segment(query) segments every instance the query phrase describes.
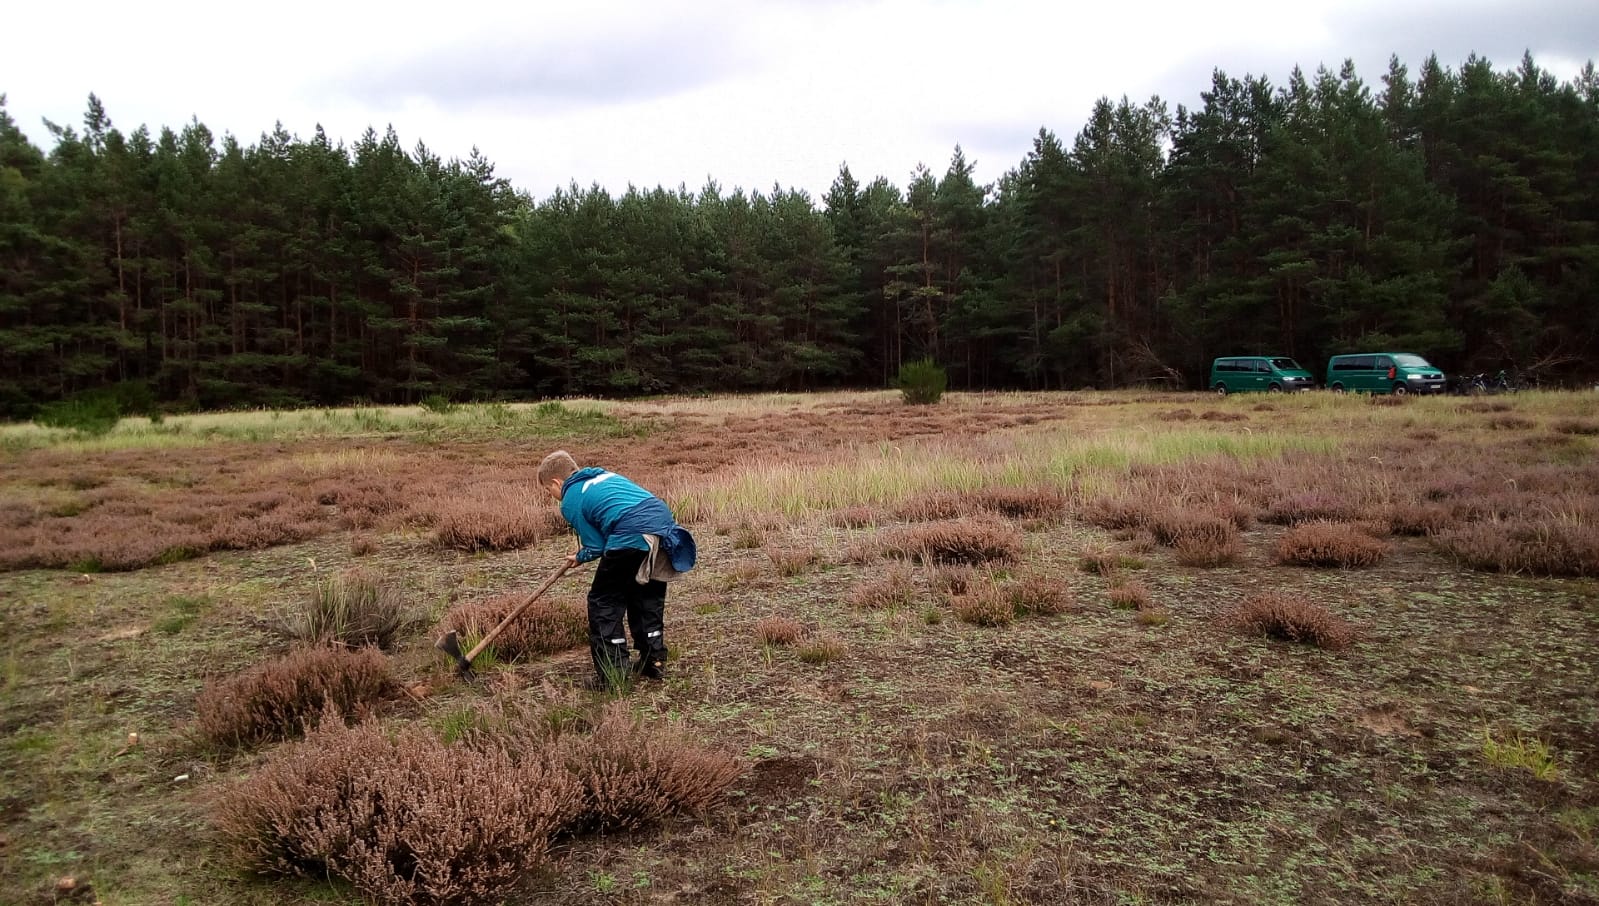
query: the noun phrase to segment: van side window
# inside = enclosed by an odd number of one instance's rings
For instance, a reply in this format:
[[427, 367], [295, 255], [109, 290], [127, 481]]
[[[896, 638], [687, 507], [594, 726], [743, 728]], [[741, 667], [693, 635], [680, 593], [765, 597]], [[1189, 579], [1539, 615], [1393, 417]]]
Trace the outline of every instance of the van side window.
[[1231, 372], [1237, 370], [1236, 363], [1232, 360], [1220, 360], [1216, 366], [1216, 370], [1220, 372]]
[[1350, 369], [1353, 370], [1371, 370], [1375, 368], [1375, 356], [1366, 355], [1364, 356], [1357, 356], [1352, 359]]
[[1384, 356], [1376, 357], [1375, 365], [1374, 367], [1379, 370], [1387, 370], [1394, 366], [1390, 357]]
[[1335, 360], [1332, 366], [1332, 371], [1350, 371], [1355, 369], [1355, 360], [1352, 358], [1341, 358]]
[[1268, 373], [1271, 371], [1271, 367], [1269, 363], [1263, 360], [1256, 360], [1253, 364], [1253, 370], [1257, 373]]

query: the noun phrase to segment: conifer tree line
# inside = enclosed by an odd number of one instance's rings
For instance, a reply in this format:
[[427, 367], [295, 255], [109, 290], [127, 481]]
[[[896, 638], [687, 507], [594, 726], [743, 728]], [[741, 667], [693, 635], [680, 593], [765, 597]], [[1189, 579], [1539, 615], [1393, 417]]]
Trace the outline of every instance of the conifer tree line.
[[954, 388], [1199, 387], [1214, 355], [1289, 354], [1317, 370], [1329, 355], [1363, 348], [1414, 350], [1449, 370], [1517, 368], [1567, 382], [1599, 373], [1599, 78], [1591, 61], [1574, 80], [1560, 82], [1528, 56], [1509, 71], [1473, 55], [1456, 70], [1429, 57], [1414, 77], [1396, 58], [1375, 87], [1345, 66], [1291, 74], [1284, 85], [1216, 72], [1197, 109], [1101, 99], [1070, 144], [1042, 128], [1024, 158], [993, 185], [980, 185], [959, 146], [942, 174], [919, 165], [903, 187], [880, 175], [862, 183], [844, 166], [823, 199], [780, 186], [761, 191], [570, 188], [540, 200], [512, 188], [480, 153], [455, 161], [371, 129], [349, 148], [322, 132], [301, 140], [279, 126], [249, 146], [194, 121], [180, 129], [119, 131], [93, 95], [80, 129], [47, 124], [54, 148], [33, 146], [0, 104], [0, 417], [26, 417], [40, 404], [114, 386], [143, 385], [165, 402], [206, 408], [598, 394], [884, 386], [904, 362], [929, 357], [948, 368]]

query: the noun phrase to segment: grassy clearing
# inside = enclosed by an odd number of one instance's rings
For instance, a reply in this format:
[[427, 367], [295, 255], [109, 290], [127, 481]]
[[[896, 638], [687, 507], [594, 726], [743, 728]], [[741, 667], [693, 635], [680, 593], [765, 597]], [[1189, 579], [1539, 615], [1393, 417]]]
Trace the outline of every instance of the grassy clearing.
[[[887, 903], [1585, 903], [1599, 897], [1594, 846], [1599, 830], [1599, 586], [1579, 572], [1593, 512], [1592, 438], [1556, 424], [1599, 417], [1588, 395], [1526, 394], [1488, 401], [1431, 399], [1376, 406], [1361, 398], [956, 394], [912, 414], [883, 394], [667, 401], [606, 405], [625, 431], [585, 435], [588, 455], [672, 493], [701, 541], [702, 567], [669, 593], [667, 680], [638, 684], [618, 700], [627, 713], [738, 757], [740, 776], [724, 803], [644, 832], [572, 835], [506, 902]], [[456, 748], [487, 732], [588, 733], [610, 700], [575, 688], [593, 670], [577, 624], [584, 579], [569, 578], [550, 593], [559, 638], [459, 684], [431, 645], [446, 614], [534, 584], [572, 543], [540, 535], [522, 549], [465, 552], [436, 545], [427, 488], [482, 485], [473, 498], [491, 502], [522, 486], [531, 443], [428, 430], [418, 422], [378, 449], [357, 435], [222, 441], [180, 458], [116, 451], [34, 449], [8, 460], [3, 519], [86, 520], [102, 509], [158, 500], [171, 516], [240, 482], [239, 507], [267, 505], [263, 492], [328, 494], [331, 527], [303, 540], [96, 576], [33, 570], [0, 573], [0, 613], [10, 640], [0, 673], [0, 902], [49, 902], [57, 879], [73, 875], [106, 904], [362, 902], [354, 888], [324, 880], [262, 881], [242, 871], [206, 817], [220, 792], [259, 773], [293, 743], [228, 756], [195, 744], [196, 701], [205, 687], [288, 653], [271, 617], [312, 600], [317, 580], [352, 565], [352, 538], [368, 539], [359, 560], [427, 621], [397, 629], [387, 659], [400, 689], [378, 707], [386, 740], [414, 731]], [[845, 556], [940, 522], [952, 515], [1002, 524], [1008, 558], [969, 567]], [[1388, 546], [1365, 570], [1277, 565], [1273, 554], [1289, 530], [1328, 513]], [[1324, 609], [1278, 608], [1242, 633], [1226, 619], [1238, 603], [1264, 592]], [[1058, 487], [1062, 496], [1032, 510], [1003, 493], [980, 506], [972, 490]], [[1238, 552], [1185, 566], [1184, 539], [1232, 540]], [[1558, 535], [1560, 563], [1530, 556]], [[1511, 429], [1488, 423], [1507, 414], [1533, 424]]]

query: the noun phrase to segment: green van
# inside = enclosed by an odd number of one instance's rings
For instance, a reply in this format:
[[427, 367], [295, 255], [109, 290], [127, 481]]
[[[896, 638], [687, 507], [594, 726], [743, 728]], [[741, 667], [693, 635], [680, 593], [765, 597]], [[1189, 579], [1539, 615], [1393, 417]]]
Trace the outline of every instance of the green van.
[[1210, 389], [1221, 395], [1239, 392], [1291, 392], [1311, 389], [1314, 385], [1313, 375], [1291, 358], [1279, 356], [1236, 356], [1215, 359], [1212, 365], [1209, 383]]
[[1328, 366], [1326, 386], [1335, 392], [1367, 392], [1375, 394], [1440, 393], [1445, 390], [1445, 375], [1421, 356], [1408, 353], [1374, 353], [1332, 356]]

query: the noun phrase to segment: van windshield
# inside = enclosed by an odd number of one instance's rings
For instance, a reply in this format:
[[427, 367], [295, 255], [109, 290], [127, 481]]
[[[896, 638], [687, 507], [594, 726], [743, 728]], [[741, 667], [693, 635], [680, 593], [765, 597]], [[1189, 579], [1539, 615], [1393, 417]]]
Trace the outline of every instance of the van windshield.
[[1275, 368], [1282, 371], [1295, 370], [1304, 370], [1296, 361], [1290, 358], [1275, 358], [1270, 361]]
[[1429, 368], [1433, 367], [1429, 362], [1422, 357], [1416, 355], [1404, 354], [1394, 355], [1394, 360], [1397, 365], [1402, 367], [1417, 368]]

